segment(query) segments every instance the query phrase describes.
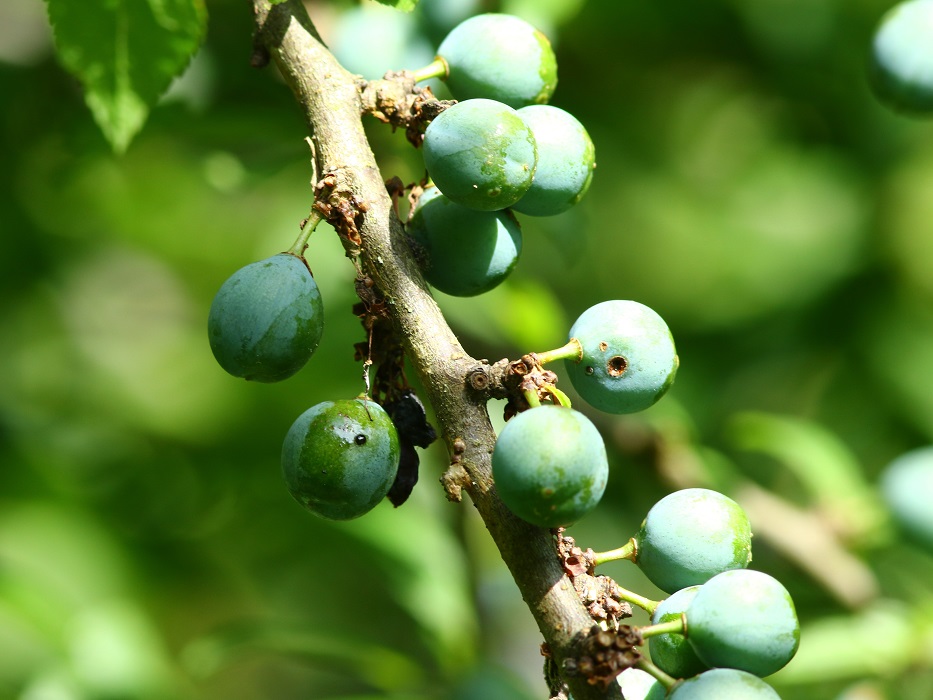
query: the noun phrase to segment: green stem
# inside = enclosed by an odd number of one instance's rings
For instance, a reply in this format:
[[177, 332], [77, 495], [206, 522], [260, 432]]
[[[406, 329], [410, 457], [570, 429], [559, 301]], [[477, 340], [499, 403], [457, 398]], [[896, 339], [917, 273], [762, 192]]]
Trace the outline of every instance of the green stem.
[[563, 392], [552, 385], [547, 384], [543, 388], [551, 394], [554, 399], [562, 406], [568, 408], [572, 407], [570, 398]]
[[570, 359], [578, 362], [582, 359], [583, 351], [580, 341], [575, 338], [571, 338], [568, 343], [561, 347], [556, 349], [541, 353], [535, 353], [537, 360], [543, 365], [547, 363], [562, 359]]
[[661, 683], [668, 691], [676, 684], [678, 680], [664, 672], [644, 657], [641, 657], [636, 663], [635, 667], [648, 673]]
[[318, 224], [323, 220], [323, 216], [315, 209], [313, 209], [305, 221], [300, 233], [293, 245], [285, 252], [299, 257], [303, 257], [304, 252], [308, 245], [308, 240]]
[[652, 615], [661, 601], [655, 601], [626, 589], [620, 587], [617, 591], [619, 598], [641, 608]]
[[610, 561], [625, 559], [630, 560], [634, 562], [637, 554], [637, 541], [632, 537], [626, 544], [618, 548], [604, 552], [594, 553], [591, 558], [594, 567]]
[[444, 59], [438, 56], [428, 65], [412, 72], [414, 77], [415, 82], [419, 82], [433, 78], [446, 79], [449, 73], [448, 65]]
[[523, 394], [526, 400], [530, 407], [539, 407], [541, 404], [536, 392], [532, 390], [525, 390]]
[[682, 635], [686, 634], [686, 617], [682, 614], [677, 619], [666, 622], [659, 623], [638, 628], [641, 635], [645, 639], [663, 634], [678, 634]]

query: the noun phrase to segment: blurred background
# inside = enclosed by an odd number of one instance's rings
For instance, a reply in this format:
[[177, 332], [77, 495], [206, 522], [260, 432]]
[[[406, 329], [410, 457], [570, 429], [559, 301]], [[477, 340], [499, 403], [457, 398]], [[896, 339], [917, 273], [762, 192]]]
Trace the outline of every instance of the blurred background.
[[[387, 502], [360, 520], [331, 524], [307, 514], [287, 495], [279, 470], [280, 442], [295, 416], [318, 401], [355, 396], [362, 387], [352, 345], [364, 337], [352, 308], [354, 270], [326, 225], [312, 237], [308, 255], [327, 309], [323, 344], [304, 370], [281, 385], [252, 385], [227, 376], [213, 361], [205, 331], [210, 299], [233, 270], [288, 248], [312, 202], [303, 117], [275, 72], [250, 69], [251, 17], [245, 2], [211, 0], [207, 43], [122, 157], [113, 155], [83, 102], [79, 84], [57, 64], [41, 0], [3, 0], [0, 14], [0, 697], [22, 700], [276, 699], [521, 700], [546, 697], [536, 628], [472, 507], [448, 503], [438, 482], [447, 458], [438, 444], [423, 453], [421, 480], [409, 502], [396, 511]], [[591, 191], [575, 210], [549, 219], [524, 218], [524, 257], [507, 283], [481, 298], [438, 298], [471, 355], [493, 359], [559, 347], [577, 314], [605, 298], [636, 299], [656, 309], [671, 326], [683, 364], [671, 393], [648, 412], [627, 417], [603, 416], [577, 401], [605, 435], [613, 473], [598, 511], [570, 530], [581, 546], [602, 550], [623, 545], [658, 497], [695, 484], [723, 490], [747, 508], [756, 535], [753, 566], [777, 576], [793, 594], [803, 625], [801, 652], [770, 680], [785, 700], [918, 700], [933, 697], [933, 553], [895, 528], [876, 484], [892, 458], [933, 442], [933, 123], [893, 115], [873, 100], [865, 78], [870, 34], [890, 0], [667, 0], [650, 4], [602, 0], [423, 0], [414, 15], [401, 15], [369, 2], [313, 2], [309, 7], [324, 37], [350, 69], [372, 79], [389, 69], [421, 67], [450, 27], [473, 13], [495, 9], [521, 15], [546, 31], [557, 49], [560, 81], [553, 102], [584, 122], [596, 143], [598, 167]], [[419, 154], [385, 126], [369, 125], [385, 176], [412, 182], [423, 175]], [[604, 571], [636, 592], [661, 597], [634, 566], [615, 561]]]

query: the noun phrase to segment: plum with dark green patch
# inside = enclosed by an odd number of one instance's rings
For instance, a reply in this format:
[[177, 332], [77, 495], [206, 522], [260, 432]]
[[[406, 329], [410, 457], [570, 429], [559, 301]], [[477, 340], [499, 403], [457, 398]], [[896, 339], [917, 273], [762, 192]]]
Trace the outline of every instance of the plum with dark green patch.
[[484, 99], [474, 99], [460, 102], [447, 109], [432, 121], [426, 130], [423, 145], [425, 167], [439, 191], [455, 202], [473, 209], [491, 211], [503, 209], [517, 202], [530, 189], [537, 161], [536, 145], [531, 130], [514, 109], [500, 102]]
[[417, 257], [426, 280], [437, 289], [453, 296], [473, 296], [490, 290], [506, 279], [518, 261], [522, 246], [521, 227], [509, 210], [490, 212], [474, 210], [457, 204], [443, 195], [437, 195], [423, 205], [419, 204], [408, 226], [408, 232], [420, 247]]
[[261, 382], [276, 382], [291, 376], [305, 365], [319, 344], [323, 330], [323, 306], [318, 288], [305, 261], [296, 255], [282, 253], [243, 267], [226, 280], [217, 293], [211, 305], [208, 321], [209, 342], [214, 355], [221, 367], [234, 376]]
[[[649, 637], [648, 646], [652, 663], [669, 675], [676, 678], [684, 678], [696, 675], [708, 669], [708, 665], [701, 661], [683, 634], [666, 633]], [[680, 620], [701, 586], [691, 586], [676, 591], [658, 604], [651, 616], [651, 623], [655, 624]]]
[[596, 507], [604, 492], [608, 476], [608, 461], [605, 446], [598, 430], [588, 418], [574, 409], [551, 405], [543, 405], [521, 412], [508, 421], [498, 437], [492, 456], [493, 476], [500, 498], [514, 514], [531, 523], [550, 528], [571, 525]]
[[361, 516], [376, 506], [387, 494], [396, 478], [400, 455], [399, 439], [391, 419], [383, 408], [371, 400], [359, 398], [350, 400], [326, 401], [313, 406], [299, 416], [288, 431], [283, 444], [281, 460], [284, 479], [291, 495], [310, 512], [327, 519], [348, 520]]

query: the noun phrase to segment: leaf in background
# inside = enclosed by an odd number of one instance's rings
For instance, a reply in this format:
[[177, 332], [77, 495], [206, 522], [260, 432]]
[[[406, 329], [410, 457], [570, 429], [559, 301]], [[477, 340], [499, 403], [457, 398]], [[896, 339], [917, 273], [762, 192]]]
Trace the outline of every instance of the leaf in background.
[[404, 12], [410, 12], [415, 9], [419, 0], [376, 0], [381, 4], [389, 6]]
[[816, 423], [805, 419], [758, 412], [744, 412], [734, 415], [728, 427], [728, 438], [736, 449], [768, 455], [796, 476], [811, 498], [831, 519], [834, 524], [850, 539], [868, 541], [874, 538], [883, 538], [886, 525], [886, 515], [879, 496], [867, 481], [859, 463], [849, 447], [834, 434]]
[[[229, 625], [210, 634], [196, 639], [183, 649], [181, 659], [186, 670], [198, 678], [206, 678], [221, 671], [224, 667], [240, 663], [244, 657], [265, 652], [292, 656], [303, 664], [319, 666], [340, 674], [355, 677], [386, 693], [401, 692], [425, 683], [425, 673], [417, 663], [397, 650], [368, 643], [356, 637], [348, 638], [338, 634], [301, 629], [285, 624], [256, 624], [244, 622]], [[414, 700], [413, 696], [383, 694], [378, 696]]]
[[[918, 611], [894, 600], [876, 603], [853, 615], [834, 615], [803, 624], [800, 637], [806, 640], [792, 662], [768, 680], [782, 691], [781, 697], [792, 697], [789, 689], [800, 684], [875, 677], [894, 677], [917, 660], [925, 652], [922, 640], [925, 631], [916, 619]], [[873, 650], [869, 655], [862, 652], [867, 648]]]
[[116, 152], [123, 152], [146, 120], [149, 110], [177, 75], [185, 68], [202, 41], [206, 26], [206, 12], [202, 0], [116, 0], [76, 3], [69, 0], [46, 0], [50, 21], [54, 29], [57, 52], [63, 65], [80, 80], [84, 88], [86, 101], [98, 125]]

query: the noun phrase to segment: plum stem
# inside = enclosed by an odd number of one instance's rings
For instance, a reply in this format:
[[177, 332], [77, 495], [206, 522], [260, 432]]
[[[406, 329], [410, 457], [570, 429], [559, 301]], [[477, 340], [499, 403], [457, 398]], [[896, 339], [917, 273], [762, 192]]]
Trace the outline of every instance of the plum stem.
[[302, 222], [301, 232], [292, 246], [288, 249], [287, 253], [303, 258], [306, 249], [308, 245], [308, 240], [318, 224], [323, 220], [323, 216], [316, 209], [312, 209], [307, 219]]
[[621, 547], [603, 552], [593, 553], [590, 558], [593, 566], [595, 567], [607, 562], [623, 559], [627, 559], [634, 562], [637, 555], [637, 543], [634, 537]]
[[640, 635], [645, 639], [663, 634], [675, 634], [686, 635], [686, 616], [682, 614], [674, 620], [659, 623], [638, 628]]
[[661, 601], [655, 601], [620, 586], [615, 592], [620, 599], [637, 606], [641, 608], [652, 615]]
[[582, 360], [583, 354], [582, 346], [579, 340], [575, 338], [571, 338], [565, 345], [555, 349], [541, 353], [535, 353], [536, 358], [543, 365], [547, 363], [562, 359], [568, 359], [578, 362]]
[[566, 408], [571, 408], [572, 406], [570, 398], [562, 391], [553, 385], [547, 384], [541, 387], [548, 392], [558, 404]]
[[669, 691], [679, 680], [669, 675], [645, 658], [642, 657], [636, 662], [635, 667], [651, 675]]
[[447, 78], [449, 74], [449, 70], [447, 62], [441, 57], [437, 56], [430, 64], [411, 72], [416, 83], [433, 78], [438, 78], [443, 80]]
[[530, 390], [524, 390], [523, 394], [529, 406], [533, 408], [541, 406], [541, 403], [536, 391]]

